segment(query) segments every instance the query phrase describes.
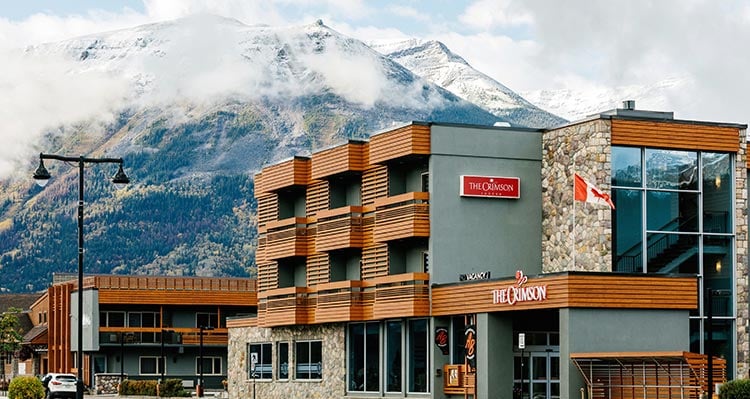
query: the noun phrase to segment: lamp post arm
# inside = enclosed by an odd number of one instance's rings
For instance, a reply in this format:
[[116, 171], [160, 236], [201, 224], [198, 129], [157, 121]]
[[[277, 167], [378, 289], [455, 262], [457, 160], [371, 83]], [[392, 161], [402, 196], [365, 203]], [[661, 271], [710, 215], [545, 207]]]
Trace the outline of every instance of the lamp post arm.
[[110, 163], [123, 164], [123, 158], [92, 158], [81, 156], [77, 157], [63, 156], [54, 154], [50, 154], [40, 153], [40, 159], [47, 159], [63, 161], [67, 162], [92, 163]]

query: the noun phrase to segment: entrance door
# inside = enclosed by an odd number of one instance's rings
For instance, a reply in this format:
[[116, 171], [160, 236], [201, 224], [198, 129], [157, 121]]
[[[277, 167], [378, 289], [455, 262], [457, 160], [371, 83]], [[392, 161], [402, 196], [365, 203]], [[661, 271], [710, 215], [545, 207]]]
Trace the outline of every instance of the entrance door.
[[550, 349], [543, 351], [535, 351], [523, 352], [523, 362], [520, 351], [514, 354], [514, 399], [560, 399], [560, 367], [559, 352], [554, 352]]

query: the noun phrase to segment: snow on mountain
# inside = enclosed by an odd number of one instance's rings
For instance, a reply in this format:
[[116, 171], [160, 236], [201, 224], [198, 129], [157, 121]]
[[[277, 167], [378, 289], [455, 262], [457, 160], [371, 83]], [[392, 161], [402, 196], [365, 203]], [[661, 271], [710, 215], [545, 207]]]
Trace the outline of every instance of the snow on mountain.
[[623, 100], [636, 100], [637, 108], [647, 110], [667, 110], [672, 109], [670, 97], [678, 96], [680, 91], [690, 84], [690, 80], [684, 76], [667, 79], [648, 85], [632, 85], [612, 87], [584, 87], [577, 89], [547, 89], [519, 93], [525, 98], [541, 107], [569, 120], [578, 120], [603, 111], [616, 108], [621, 108]]
[[450, 91], [460, 97], [478, 105], [498, 116], [507, 119], [513, 124], [531, 127], [549, 127], [562, 124], [565, 120], [536, 106], [508, 88], [485, 74], [476, 70], [461, 57], [451, 51], [440, 41], [422, 41], [415, 38], [404, 41], [389, 43], [375, 43], [370, 46], [418, 75]]

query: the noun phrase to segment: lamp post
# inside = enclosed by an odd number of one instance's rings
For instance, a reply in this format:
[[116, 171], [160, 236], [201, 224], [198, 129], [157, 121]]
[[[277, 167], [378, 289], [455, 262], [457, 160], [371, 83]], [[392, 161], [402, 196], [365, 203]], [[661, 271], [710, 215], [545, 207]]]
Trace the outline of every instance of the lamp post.
[[215, 328], [211, 326], [204, 326], [200, 325], [199, 328], [199, 384], [198, 397], [204, 397], [204, 389], [203, 368], [204, 364], [203, 357], [203, 339], [204, 331], [209, 331]]
[[160, 334], [161, 340], [160, 338], [161, 343], [160, 358], [161, 359], [160, 370], [161, 378], [160, 385], [164, 383], [165, 371], [165, 364], [166, 366], [164, 347], [164, 335], [168, 333], [170, 334], [175, 332], [172, 330], [162, 329]]
[[79, 189], [78, 212], [77, 216], [78, 222], [78, 295], [77, 314], [78, 318], [77, 323], [77, 385], [76, 399], [83, 399], [83, 279], [83, 227], [84, 183], [84, 165], [88, 163], [98, 164], [99, 163], [112, 163], [120, 165], [117, 173], [113, 176], [112, 181], [116, 186], [120, 187], [128, 184], [129, 180], [122, 168], [123, 158], [91, 158], [82, 156], [76, 157], [71, 157], [40, 153], [40, 160], [39, 165], [33, 176], [39, 186], [44, 187], [51, 177], [44, 165], [43, 161], [46, 159], [66, 162], [77, 163], [79, 171]]
[[708, 397], [712, 398], [714, 393], [713, 368], [713, 354], [714, 350], [713, 346], [713, 316], [714, 296], [723, 297], [731, 296], [731, 290], [721, 289], [716, 289], [706, 288], [707, 293], [706, 296], [707, 302], [706, 319], [706, 336], [705, 351], [707, 358], [707, 373]]

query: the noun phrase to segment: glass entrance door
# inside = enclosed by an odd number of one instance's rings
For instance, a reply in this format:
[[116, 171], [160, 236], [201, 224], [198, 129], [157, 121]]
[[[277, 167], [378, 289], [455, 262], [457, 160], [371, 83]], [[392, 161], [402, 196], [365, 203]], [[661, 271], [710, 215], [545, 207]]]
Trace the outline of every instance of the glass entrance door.
[[559, 352], [554, 352], [550, 350], [545, 351], [535, 351], [523, 352], [523, 359], [521, 358], [522, 352], [514, 353], [514, 399], [560, 399], [560, 369]]

